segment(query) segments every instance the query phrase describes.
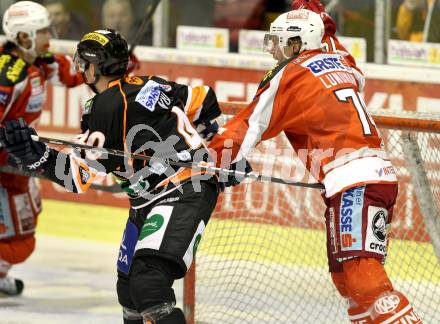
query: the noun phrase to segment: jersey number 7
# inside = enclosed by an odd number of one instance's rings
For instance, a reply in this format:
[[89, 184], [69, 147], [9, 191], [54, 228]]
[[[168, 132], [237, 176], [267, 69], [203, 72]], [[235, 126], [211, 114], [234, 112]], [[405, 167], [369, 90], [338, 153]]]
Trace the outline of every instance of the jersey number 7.
[[368, 136], [372, 135], [370, 124], [375, 128], [378, 133], [379, 133], [373, 119], [372, 118], [367, 109], [364, 101], [359, 95], [353, 88], [347, 88], [343, 89], [340, 89], [333, 92], [339, 101], [349, 104], [351, 103], [357, 111], [358, 117], [362, 126], [364, 135]]

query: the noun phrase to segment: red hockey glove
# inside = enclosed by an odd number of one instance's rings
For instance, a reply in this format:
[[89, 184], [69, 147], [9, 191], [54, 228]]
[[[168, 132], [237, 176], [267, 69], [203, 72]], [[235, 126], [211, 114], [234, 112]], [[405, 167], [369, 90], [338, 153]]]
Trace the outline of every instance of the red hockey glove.
[[325, 26], [325, 31], [327, 35], [333, 36], [336, 32], [336, 24], [334, 20], [327, 14], [325, 10], [325, 6], [318, 0], [293, 0], [291, 6], [292, 10], [296, 10], [303, 9], [309, 10], [321, 15], [321, 17]]
[[55, 55], [51, 52], [47, 52], [41, 56], [39, 56], [35, 59], [34, 64], [36, 66], [40, 67], [44, 65], [51, 64], [54, 62], [55, 62]]
[[325, 11], [325, 6], [318, 0], [293, 0], [291, 6], [292, 10], [306, 9], [314, 12], [320, 14]]

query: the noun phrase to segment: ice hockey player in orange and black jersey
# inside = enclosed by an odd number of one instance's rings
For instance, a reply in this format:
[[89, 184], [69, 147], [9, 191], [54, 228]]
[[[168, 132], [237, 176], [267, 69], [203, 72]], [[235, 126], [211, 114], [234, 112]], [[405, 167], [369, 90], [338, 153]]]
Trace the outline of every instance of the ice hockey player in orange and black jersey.
[[128, 153], [138, 153], [154, 157], [151, 161], [132, 160], [112, 155], [97, 155], [93, 152], [72, 152], [68, 154], [50, 149], [42, 143], [30, 141], [30, 134], [36, 132], [21, 121], [14, 120], [0, 129], [0, 141], [11, 155], [26, 169], [41, 172], [51, 180], [58, 183], [75, 192], [84, 192], [97, 177], [112, 172], [118, 177], [122, 187], [129, 195], [131, 206], [118, 257], [118, 278], [117, 289], [119, 301], [123, 308], [124, 324], [156, 323], [161, 324], [178, 324], [185, 323], [183, 312], [175, 306], [175, 298], [172, 286], [174, 280], [183, 277], [191, 265], [196, 248], [216, 203], [219, 191], [217, 177], [208, 173], [169, 165], [167, 161], [208, 161], [209, 154], [205, 144], [217, 130], [221, 114], [214, 92], [207, 86], [189, 87], [152, 76], [126, 76], [128, 57], [127, 42], [114, 30], [98, 30], [85, 35], [78, 44], [74, 62], [77, 69], [83, 73], [85, 82], [97, 93], [85, 106], [82, 124], [83, 133], [77, 138], [79, 142], [110, 149], [123, 150]]
[[[110, 148], [135, 152], [142, 152], [148, 156], [164, 159], [171, 159], [175, 161], [207, 161], [208, 151], [204, 152], [205, 144], [218, 129], [217, 119], [222, 116], [214, 92], [208, 86], [191, 87], [167, 81], [156, 76], [127, 76], [109, 83], [107, 89], [89, 101], [82, 122], [82, 132], [87, 135], [90, 143], [90, 138], [101, 139], [104, 148]], [[156, 161], [151, 167], [143, 169], [142, 178], [136, 185], [142, 192], [149, 191], [153, 194], [169, 183], [188, 179], [193, 176], [195, 171], [188, 169], [171, 166], [165, 167]], [[108, 157], [99, 161], [107, 171], [119, 171], [114, 173], [131, 197], [132, 204], [143, 202], [143, 198], [137, 199], [138, 195], [134, 189], [132, 181], [126, 181], [131, 176], [127, 171], [127, 162], [123, 158], [109, 155]], [[82, 179], [73, 177], [73, 191], [83, 192], [91, 181], [86, 182]], [[129, 161], [129, 168], [139, 171], [145, 167], [145, 161], [135, 160]]]

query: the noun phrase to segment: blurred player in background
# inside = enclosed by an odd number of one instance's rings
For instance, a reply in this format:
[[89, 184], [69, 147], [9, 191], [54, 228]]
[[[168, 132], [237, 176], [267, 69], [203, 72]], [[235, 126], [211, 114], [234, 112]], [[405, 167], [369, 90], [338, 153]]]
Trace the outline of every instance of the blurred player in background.
[[[107, 0], [102, 4], [101, 15], [102, 27], [116, 30], [121, 33], [123, 37], [129, 41], [135, 37], [137, 29], [136, 26], [141, 25], [142, 21], [137, 19], [136, 14], [143, 19], [147, 8], [144, 1], [131, 2], [130, 0]], [[152, 26], [150, 22], [147, 32], [138, 40], [139, 45], [151, 45], [152, 33], [151, 34]]]
[[209, 140], [217, 130], [221, 114], [214, 91], [206, 86], [191, 87], [167, 81], [154, 76], [143, 77], [127, 76], [128, 54], [127, 42], [114, 30], [99, 30], [85, 35], [78, 44], [75, 59], [75, 67], [83, 74], [85, 82], [96, 94], [85, 106], [82, 122], [82, 135], [77, 138], [79, 142], [106, 148], [142, 153], [153, 158], [149, 161], [126, 159], [116, 155], [94, 156], [92, 151], [81, 156], [75, 151], [69, 154], [50, 149], [42, 142], [33, 142], [30, 137], [34, 130], [21, 121], [14, 120], [8, 123], [0, 131], [1, 142], [25, 169], [43, 172], [46, 177], [74, 192], [84, 192], [96, 178], [103, 174], [113, 172], [117, 177], [122, 188], [129, 196], [131, 206], [119, 253], [117, 290], [125, 324], [183, 324], [185, 320], [182, 310], [175, 307], [175, 296], [172, 287], [174, 280], [183, 277], [189, 268], [206, 225], [215, 206], [219, 190], [216, 176], [202, 171], [168, 165], [166, 161], [205, 161], [210, 157], [203, 140]]
[[132, 37], [133, 29], [134, 18], [133, 11], [131, 4], [129, 0], [106, 0], [102, 6], [102, 24], [104, 28], [108, 28], [116, 30], [122, 34], [126, 39], [130, 39]]
[[[46, 82], [50, 81], [55, 84], [72, 87], [82, 83], [82, 76], [73, 71], [70, 58], [60, 55], [54, 55], [48, 52], [51, 38], [50, 23], [48, 11], [42, 5], [29, 1], [21, 1], [9, 6], [3, 17], [3, 29], [6, 35], [7, 41], [0, 49], [0, 116], [2, 124], [10, 120], [21, 117], [29, 124], [35, 126], [39, 119], [46, 94]], [[9, 295], [17, 295], [21, 293], [24, 286], [22, 280], [10, 278], [7, 274], [12, 265], [25, 261], [33, 252], [35, 245], [35, 239], [34, 235], [37, 217], [41, 210], [39, 191], [32, 178], [4, 173], [0, 173], [0, 200], [2, 211], [0, 219], [0, 292]], [[0, 153], [0, 165], [5, 165], [7, 158], [7, 153], [3, 149]]]
[[325, 26], [319, 15], [309, 10], [301, 9], [282, 14], [271, 24], [270, 31], [265, 38], [265, 46], [279, 63], [272, 71], [268, 72], [262, 81], [252, 102], [227, 123], [211, 142], [211, 146], [218, 154], [217, 161], [222, 161], [223, 147], [230, 147], [228, 141], [233, 140], [232, 152], [233, 162], [247, 157], [252, 149], [260, 142], [274, 137], [283, 132], [309, 171], [325, 188], [324, 200], [327, 207], [325, 214], [327, 235], [327, 249], [329, 268], [334, 283], [340, 294], [349, 301], [348, 315], [352, 323], [400, 323], [405, 321], [406, 316], [414, 319], [413, 323], [421, 323], [405, 296], [394, 289], [383, 266], [386, 256], [393, 209], [397, 196], [398, 186], [394, 168], [388, 158], [379, 132], [369, 114], [359, 92], [359, 86], [352, 67], [344, 55], [339, 52], [323, 52], [321, 44]]
[[82, 18], [75, 13], [70, 11], [66, 4], [66, 1], [62, 0], [44, 0], [43, 4], [49, 12], [51, 21], [51, 25], [56, 33], [56, 37], [60, 39], [77, 40], [89, 29], [86, 25]]
[[354, 58], [339, 41], [336, 35], [336, 23], [331, 17], [325, 10], [325, 6], [318, 0], [293, 0], [291, 6], [293, 10], [306, 9], [314, 12], [320, 15], [323, 21], [325, 29], [324, 35], [322, 41], [322, 45], [324, 50], [328, 52], [338, 52], [344, 56], [346, 61], [354, 68], [353, 72], [357, 78], [360, 92], [363, 92], [365, 83], [365, 78], [361, 70], [357, 67], [356, 62]]

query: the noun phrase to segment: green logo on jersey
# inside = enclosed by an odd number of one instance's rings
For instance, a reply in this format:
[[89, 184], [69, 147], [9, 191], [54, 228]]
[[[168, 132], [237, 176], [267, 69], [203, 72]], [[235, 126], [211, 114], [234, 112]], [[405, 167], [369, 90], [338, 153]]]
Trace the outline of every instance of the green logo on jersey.
[[122, 190], [126, 192], [127, 194], [132, 195], [136, 195], [145, 190], [149, 185], [147, 181], [145, 180], [139, 180], [135, 183], [133, 184], [128, 180], [116, 180], [119, 184]]
[[156, 232], [161, 228], [164, 223], [164, 217], [159, 214], [155, 214], [145, 219], [144, 224], [141, 230], [138, 240], [140, 241], [147, 237]]
[[198, 234], [195, 239], [193, 249], [193, 255], [195, 255], [201, 239], [202, 235], [200, 234]]

